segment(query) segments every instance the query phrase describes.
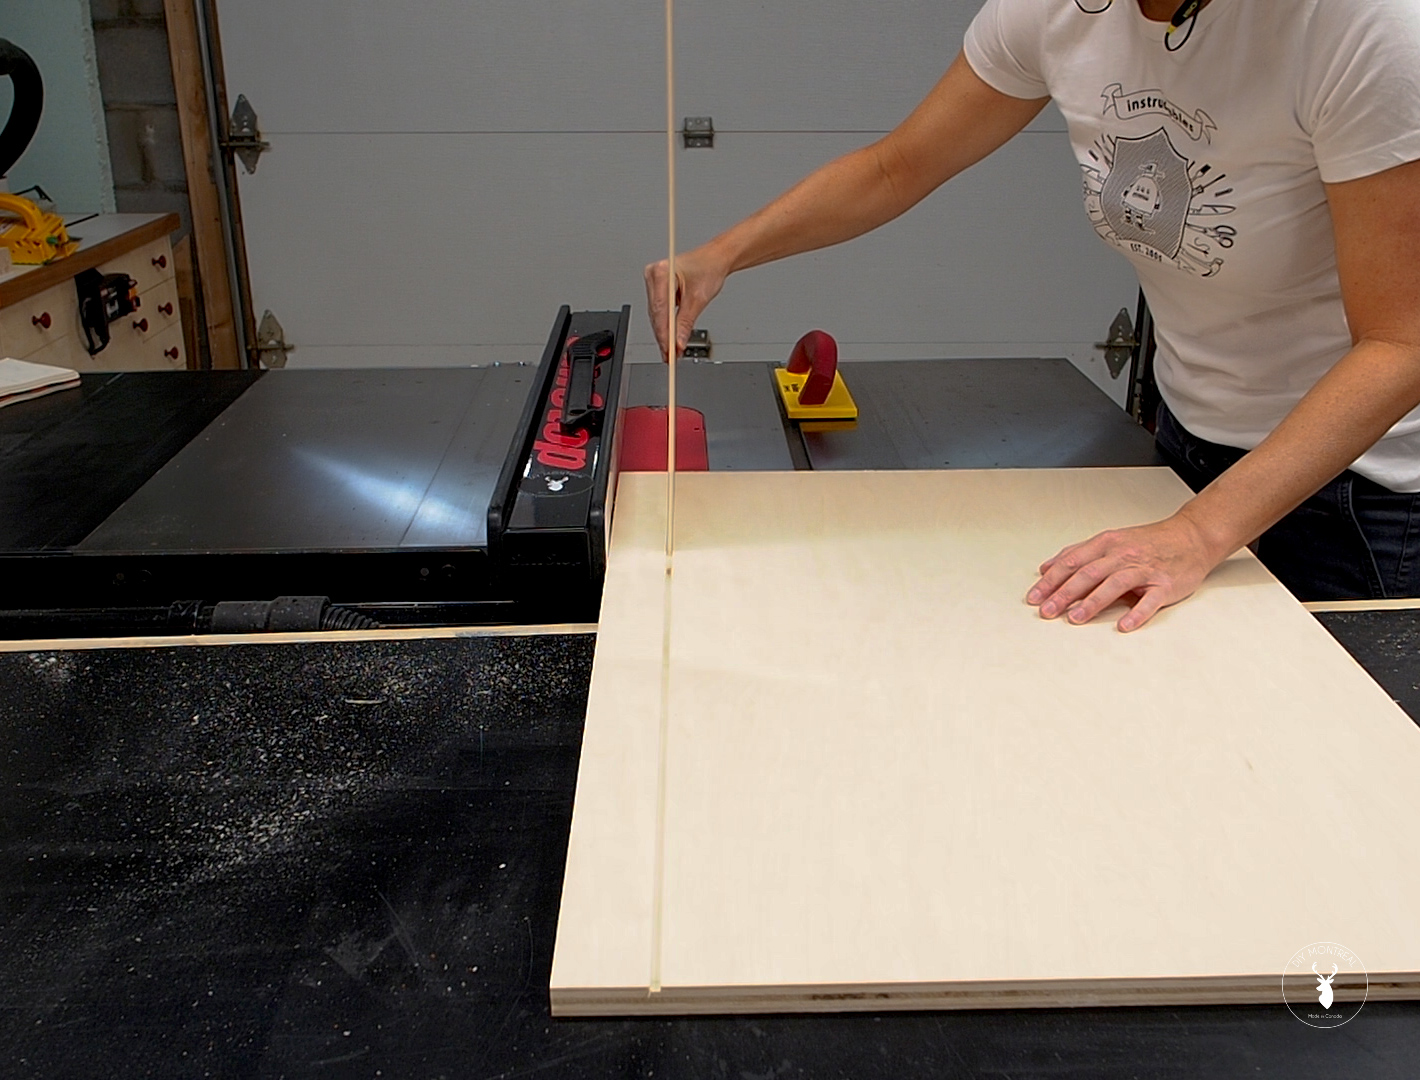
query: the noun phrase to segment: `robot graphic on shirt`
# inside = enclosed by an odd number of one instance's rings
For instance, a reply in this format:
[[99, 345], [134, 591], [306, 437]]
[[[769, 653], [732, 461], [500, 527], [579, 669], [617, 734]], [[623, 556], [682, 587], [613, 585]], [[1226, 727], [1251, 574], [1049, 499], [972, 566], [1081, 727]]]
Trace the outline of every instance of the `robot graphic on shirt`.
[[1163, 200], [1158, 181], [1167, 177], [1155, 161], [1149, 161], [1140, 166], [1138, 176], [1126, 186], [1120, 198], [1123, 214], [1124, 227], [1135, 229], [1144, 234], [1150, 233], [1148, 225], [1153, 216], [1162, 206]]
[[[1128, 137], [1105, 134], [1096, 140], [1082, 166], [1085, 207], [1098, 234], [1108, 242], [1132, 254], [1205, 277], [1217, 276], [1224, 264], [1226, 252], [1235, 244], [1236, 230], [1217, 219], [1233, 212], [1234, 206], [1217, 200], [1232, 193], [1233, 188], [1216, 188], [1226, 174], [1215, 174], [1211, 165], [1193, 161], [1178, 150], [1168, 130], [1162, 126], [1145, 136]], [[1172, 104], [1157, 90], [1125, 94], [1117, 83], [1104, 92], [1105, 110], [1126, 119], [1147, 114], [1163, 115], [1179, 127], [1181, 134], [1196, 142], [1210, 142], [1215, 126], [1204, 112], [1189, 113]]]

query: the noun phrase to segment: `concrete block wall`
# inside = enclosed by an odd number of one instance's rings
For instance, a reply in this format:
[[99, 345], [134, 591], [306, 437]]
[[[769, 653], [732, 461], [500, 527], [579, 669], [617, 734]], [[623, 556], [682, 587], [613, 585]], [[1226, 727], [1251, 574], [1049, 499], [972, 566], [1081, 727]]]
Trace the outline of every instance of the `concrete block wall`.
[[119, 212], [147, 213], [178, 212], [183, 220], [183, 236], [190, 228], [185, 167], [167, 41], [163, 0], [90, 0], [98, 67], [112, 166], [116, 202]]

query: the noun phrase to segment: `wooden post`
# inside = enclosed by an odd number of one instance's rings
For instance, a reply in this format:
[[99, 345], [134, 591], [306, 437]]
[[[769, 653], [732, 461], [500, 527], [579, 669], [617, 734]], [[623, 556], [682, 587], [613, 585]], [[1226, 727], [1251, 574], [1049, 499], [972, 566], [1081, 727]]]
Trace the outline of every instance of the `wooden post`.
[[246, 366], [237, 341], [236, 319], [241, 317], [236, 284], [232, 281], [225, 247], [220, 199], [213, 167], [215, 134], [212, 130], [201, 56], [202, 47], [193, 4], [203, 0], [164, 0], [169, 46], [187, 176], [196, 275], [200, 288], [208, 347], [213, 368], [236, 369]]
[[173, 246], [173, 258], [188, 369], [201, 368], [200, 334], [198, 328], [202, 306], [199, 301], [195, 267], [194, 266], [192, 237], [190, 233]]

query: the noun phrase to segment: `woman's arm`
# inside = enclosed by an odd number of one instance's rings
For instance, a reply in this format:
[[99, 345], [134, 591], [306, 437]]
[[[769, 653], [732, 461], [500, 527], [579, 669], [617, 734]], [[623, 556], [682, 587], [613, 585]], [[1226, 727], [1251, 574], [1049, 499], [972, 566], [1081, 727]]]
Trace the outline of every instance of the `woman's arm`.
[[[1001, 94], [980, 79], [960, 54], [933, 90], [902, 124], [881, 140], [822, 167], [773, 202], [704, 245], [677, 258], [677, 354], [683, 351], [696, 319], [718, 292], [730, 273], [798, 253], [825, 247], [857, 237], [899, 216], [948, 179], [985, 157], [1016, 134], [1042, 109], [1048, 99], [1024, 100]], [[667, 264], [664, 260], [646, 267], [645, 276], [651, 321], [664, 356], [666, 349]]]
[[1119, 630], [1135, 630], [1161, 608], [1189, 596], [1216, 565], [1258, 536], [1349, 466], [1420, 402], [1420, 162], [1412, 162], [1366, 178], [1326, 186], [1334, 227], [1342, 294], [1354, 346], [1304, 397], [1269, 437], [1170, 518], [1147, 526], [1106, 532], [1062, 551], [1041, 566], [1041, 578], [1026, 597], [1049, 619], [1068, 612], [1069, 621], [1084, 624], [1121, 597], [1135, 596], [1131, 609], [1118, 621]]

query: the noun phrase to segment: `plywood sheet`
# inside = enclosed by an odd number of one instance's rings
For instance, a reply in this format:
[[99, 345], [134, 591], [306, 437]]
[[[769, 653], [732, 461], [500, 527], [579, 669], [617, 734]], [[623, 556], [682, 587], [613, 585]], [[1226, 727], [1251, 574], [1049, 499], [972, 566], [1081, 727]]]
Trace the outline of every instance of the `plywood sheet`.
[[1281, 973], [1295, 951], [1317, 940], [1344, 943], [1369, 969], [1371, 997], [1419, 995], [1420, 730], [1246, 552], [1222, 565], [1196, 597], [1132, 635], [1118, 635], [1109, 617], [1083, 628], [1043, 621], [1021, 600], [1042, 557], [1096, 530], [1164, 516], [1188, 495], [1167, 469], [864, 473], [698, 474], [678, 478], [667, 709], [662, 717], [664, 479], [647, 474], [621, 478], [550, 991], [557, 1014], [862, 1009], [1106, 1003], [1279, 1001]]

